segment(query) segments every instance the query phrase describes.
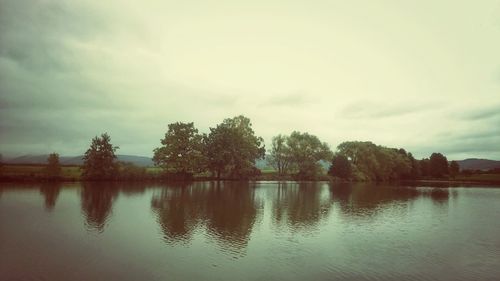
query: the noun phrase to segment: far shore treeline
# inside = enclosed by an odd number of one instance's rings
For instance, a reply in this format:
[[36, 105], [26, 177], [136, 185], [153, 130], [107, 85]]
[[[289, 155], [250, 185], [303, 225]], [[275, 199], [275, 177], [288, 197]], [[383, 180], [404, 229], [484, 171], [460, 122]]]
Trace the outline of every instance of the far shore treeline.
[[[429, 158], [418, 160], [409, 152], [401, 148], [391, 148], [378, 145], [368, 141], [350, 141], [341, 143], [334, 152], [327, 143], [308, 133], [295, 131], [288, 135], [278, 135], [272, 138], [272, 144], [266, 155], [263, 138], [255, 135], [249, 118], [241, 115], [233, 118], [228, 118], [209, 130], [208, 134], [201, 134], [193, 123], [176, 122], [168, 125], [168, 129], [158, 147], [154, 149], [153, 161], [157, 169], [153, 172], [130, 163], [117, 162], [115, 152], [120, 148], [111, 144], [111, 137], [106, 133], [94, 137], [83, 157], [84, 164], [80, 167], [82, 175], [71, 179], [92, 180], [177, 180], [210, 179], [303, 180], [381, 181], [415, 180], [422, 179], [445, 179], [454, 178], [460, 171], [457, 161], [448, 162], [447, 158], [441, 153], [432, 153]], [[58, 154], [53, 152], [48, 158], [46, 166], [40, 179], [47, 180], [64, 180]], [[265, 158], [270, 167], [263, 172], [256, 167], [256, 161]], [[329, 168], [325, 169], [324, 163], [329, 163]], [[4, 169], [0, 165], [0, 174]]]

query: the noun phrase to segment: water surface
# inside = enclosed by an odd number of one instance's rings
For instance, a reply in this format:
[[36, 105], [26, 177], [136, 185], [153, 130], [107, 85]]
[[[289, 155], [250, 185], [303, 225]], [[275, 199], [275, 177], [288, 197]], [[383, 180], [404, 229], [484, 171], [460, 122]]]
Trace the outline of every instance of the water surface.
[[475, 186], [446, 188], [370, 185], [366, 184], [336, 185], [325, 183], [278, 183], [205, 182], [181, 185], [105, 184], [0, 184], [0, 280], [403, 280], [494, 280], [500, 275], [500, 188]]

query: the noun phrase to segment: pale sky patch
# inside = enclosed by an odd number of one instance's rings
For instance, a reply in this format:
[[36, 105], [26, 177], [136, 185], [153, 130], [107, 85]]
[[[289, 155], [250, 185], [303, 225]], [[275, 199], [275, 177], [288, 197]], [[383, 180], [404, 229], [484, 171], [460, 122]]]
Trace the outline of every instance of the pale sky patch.
[[242, 114], [251, 118], [256, 133], [264, 138], [268, 147], [273, 136], [298, 130], [314, 134], [334, 148], [344, 140], [369, 140], [382, 145], [405, 148], [419, 157], [425, 157], [436, 151], [445, 153], [452, 159], [475, 157], [500, 159], [500, 0], [468, 1], [128, 1], [34, 1], [0, 0], [0, 153], [9, 156], [57, 151], [62, 155], [78, 155], [85, 151], [92, 137], [106, 131], [120, 147], [119, 153], [150, 156], [164, 134], [168, 124], [177, 121], [194, 122], [201, 132], [206, 132], [224, 119]]

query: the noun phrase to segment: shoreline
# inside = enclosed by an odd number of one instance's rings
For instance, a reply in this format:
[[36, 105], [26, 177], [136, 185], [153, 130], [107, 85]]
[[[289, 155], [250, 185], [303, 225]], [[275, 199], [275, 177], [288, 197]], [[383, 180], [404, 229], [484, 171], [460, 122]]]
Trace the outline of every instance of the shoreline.
[[475, 185], [479, 184], [490, 185], [496, 185], [500, 186], [500, 181], [490, 180], [481, 180], [447, 179], [428, 179], [408, 180], [377, 182], [351, 181], [345, 181], [332, 178], [323, 177], [316, 179], [298, 179], [291, 176], [290, 177], [274, 178], [258, 177], [245, 179], [223, 178], [218, 179], [210, 177], [196, 177], [190, 180], [174, 180], [158, 178], [140, 179], [86, 180], [75, 178], [57, 178], [53, 179], [37, 177], [23, 176], [0, 176], [0, 183], [40, 183], [44, 184], [57, 183], [97, 183], [102, 182], [125, 183], [181, 183], [204, 182], [210, 181], [215, 182], [285, 182], [328, 182], [342, 184], [356, 184], [361, 183], [384, 184], [398, 184], [419, 185], [426, 184], [447, 186], [452, 185]]

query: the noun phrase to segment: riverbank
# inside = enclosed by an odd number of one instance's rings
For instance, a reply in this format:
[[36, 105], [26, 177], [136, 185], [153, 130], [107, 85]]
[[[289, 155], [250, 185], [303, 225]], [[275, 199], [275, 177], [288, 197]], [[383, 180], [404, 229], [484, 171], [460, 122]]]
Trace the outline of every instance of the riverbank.
[[[277, 171], [267, 170], [263, 170], [259, 175], [255, 175], [244, 179], [226, 178], [219, 178], [213, 177], [208, 174], [199, 174], [188, 180], [184, 179], [174, 178], [166, 176], [162, 173], [160, 168], [154, 167], [143, 167], [133, 171], [122, 172], [114, 181], [121, 182], [125, 181], [130, 182], [154, 182], [177, 181], [214, 181], [218, 180], [231, 181], [239, 180], [262, 181], [300, 181], [305, 179], [298, 178], [296, 175], [278, 175]], [[70, 165], [61, 166], [61, 176], [57, 177], [47, 177], [45, 171], [45, 165], [27, 164], [8, 164], [2, 166], [0, 177], [0, 182], [77, 182], [82, 181], [80, 166]], [[500, 174], [482, 173], [477, 174], [465, 175], [460, 174], [453, 178], [428, 178], [406, 181], [400, 181], [408, 183], [448, 185], [453, 184], [477, 184], [500, 185]], [[328, 181], [341, 182], [343, 181], [325, 174], [321, 174], [314, 179], [306, 179], [310, 181]]]

